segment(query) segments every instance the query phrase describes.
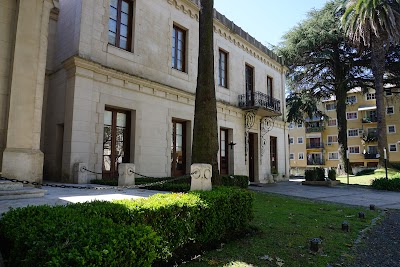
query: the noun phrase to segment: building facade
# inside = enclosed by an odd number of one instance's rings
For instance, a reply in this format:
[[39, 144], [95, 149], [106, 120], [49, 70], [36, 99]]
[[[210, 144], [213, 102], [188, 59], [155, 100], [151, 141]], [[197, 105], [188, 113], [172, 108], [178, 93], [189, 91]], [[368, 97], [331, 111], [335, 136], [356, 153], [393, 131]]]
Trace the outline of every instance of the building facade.
[[[46, 36], [42, 41], [47, 41], [45, 65], [41, 60], [39, 66], [43, 68], [43, 96], [36, 95], [34, 100], [43, 102], [36, 110], [42, 117], [35, 129], [36, 147], [43, 163], [36, 161], [38, 168], [44, 171], [36, 176], [56, 181], [74, 182], [73, 171], [76, 163], [87, 163], [88, 169], [101, 174], [89, 174], [87, 179], [116, 177], [118, 163], [134, 163], [138, 173], [154, 177], [177, 176], [190, 172], [191, 149], [198, 56], [198, 20], [199, 6], [197, 1], [181, 0], [59, 0], [58, 11], [47, 21]], [[285, 104], [285, 74], [287, 70], [281, 59], [221, 14], [215, 11], [214, 28], [214, 59], [220, 147], [219, 154], [219, 165], [221, 174], [249, 175], [252, 181], [268, 182], [274, 169], [281, 178], [289, 175], [289, 152], [287, 127], [283, 116]], [[12, 163], [6, 160], [10, 139], [0, 134], [3, 143], [4, 157], [2, 163], [3, 176], [18, 177], [19, 166], [11, 167]], [[6, 108], [1, 113], [6, 126], [0, 129], [9, 136], [12, 122], [12, 97], [6, 96], [4, 102], [9, 102], [10, 114]], [[43, 3], [49, 3], [53, 1], [34, 0]], [[16, 110], [24, 103], [16, 103]]]
[[[304, 170], [308, 168], [318, 167], [335, 169], [338, 168], [340, 156], [339, 154], [337, 120], [336, 109], [336, 100], [334, 96], [329, 99], [323, 100], [321, 104], [321, 109], [329, 118], [325, 120], [320, 118], [309, 118], [302, 124], [289, 124], [290, 159], [291, 175], [300, 175], [304, 174]], [[347, 133], [350, 165], [353, 167], [375, 167], [378, 165], [377, 138], [376, 134], [377, 126], [376, 108], [375, 91], [371, 88], [367, 93], [363, 93], [361, 89], [358, 88], [348, 91], [347, 98], [346, 114], [347, 124]], [[400, 120], [397, 118], [400, 113], [400, 100], [398, 96], [386, 93], [386, 117], [389, 159], [393, 162], [400, 162], [400, 156], [399, 143], [400, 139]]]

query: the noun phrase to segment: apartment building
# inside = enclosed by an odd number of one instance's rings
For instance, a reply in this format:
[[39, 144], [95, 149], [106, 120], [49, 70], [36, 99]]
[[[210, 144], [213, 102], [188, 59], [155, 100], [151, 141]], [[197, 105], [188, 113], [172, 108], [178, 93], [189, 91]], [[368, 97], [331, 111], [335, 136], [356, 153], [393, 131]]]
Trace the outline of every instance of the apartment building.
[[[289, 127], [290, 161], [291, 175], [302, 175], [307, 168], [319, 167], [337, 169], [339, 164], [337, 117], [336, 112], [336, 100], [334, 96], [321, 102], [321, 109], [329, 118], [309, 118], [305, 120], [304, 124], [295, 124], [291, 123]], [[365, 167], [376, 167], [378, 163], [377, 140], [376, 132], [377, 126], [375, 91], [371, 88], [367, 93], [363, 93], [360, 88], [356, 88], [349, 91], [347, 95], [346, 117], [347, 121], [347, 132], [349, 155], [350, 163], [352, 167], [364, 166]], [[400, 162], [400, 152], [399, 148], [400, 134], [399, 130], [400, 124], [398, 117], [400, 113], [400, 100], [398, 96], [386, 93], [386, 116], [388, 147], [388, 152], [390, 160], [394, 162]]]
[[[88, 180], [96, 178], [114, 178], [118, 175], [117, 168], [119, 163], [134, 163], [138, 173], [154, 177], [177, 176], [190, 172], [191, 150], [197, 72], [199, 3], [195, 0], [37, 0], [22, 1], [6, 0], [0, 2], [1, 26], [0, 36], [8, 51], [0, 54], [1, 85], [0, 132], [0, 164], [3, 176], [39, 181], [43, 178], [56, 181], [74, 182], [73, 171], [77, 163], [86, 163], [88, 169], [101, 174], [88, 173]], [[284, 117], [285, 99], [284, 91], [286, 68], [280, 58], [223, 15], [215, 11], [214, 28], [214, 58], [220, 146], [219, 155], [220, 173], [248, 175], [253, 182], [270, 182], [273, 169], [281, 180], [289, 177], [289, 157], [288, 132]]]

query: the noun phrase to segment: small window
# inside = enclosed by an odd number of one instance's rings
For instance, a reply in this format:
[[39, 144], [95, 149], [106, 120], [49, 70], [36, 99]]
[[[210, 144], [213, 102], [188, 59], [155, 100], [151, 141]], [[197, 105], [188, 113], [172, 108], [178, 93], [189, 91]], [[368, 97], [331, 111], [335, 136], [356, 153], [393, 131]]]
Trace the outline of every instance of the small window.
[[376, 98], [376, 97], [375, 93], [367, 93], [366, 97], [368, 101], [369, 100], [375, 100]]
[[352, 154], [360, 154], [360, 147], [358, 146], [349, 146], [348, 149], [349, 149], [349, 153]]
[[109, 28], [108, 35], [108, 43], [122, 49], [130, 51], [131, 50], [132, 28], [133, 5], [133, 1], [129, 0], [110, 0], [110, 10], [108, 28]]
[[288, 127], [289, 129], [293, 129], [294, 127], [294, 123], [290, 123]]
[[352, 104], [357, 103], [357, 96], [353, 95], [351, 96], [347, 96], [346, 102], [349, 104]]
[[339, 159], [338, 152], [329, 152], [328, 157], [329, 160], [337, 160]]
[[298, 144], [303, 144], [303, 137], [298, 137], [298, 138], [297, 142], [298, 140]]
[[228, 88], [227, 80], [228, 76], [228, 53], [225, 52], [221, 50], [219, 50], [219, 54], [218, 71], [218, 85], [222, 87]]
[[299, 128], [303, 128], [303, 123], [300, 123], [296, 126]]
[[295, 138], [291, 137], [289, 139], [289, 144], [294, 144], [294, 139]]
[[391, 89], [387, 89], [386, 91], [385, 89], [385, 95], [388, 96], [392, 96], [392, 92]]
[[356, 137], [360, 136], [358, 134], [358, 129], [349, 129], [348, 132], [348, 137]]
[[389, 144], [389, 151], [392, 152], [397, 152], [397, 144]]
[[333, 127], [337, 126], [337, 119], [329, 119], [328, 124], [329, 127]]
[[327, 103], [326, 105], [326, 109], [327, 111], [336, 110], [336, 103]]
[[184, 72], [186, 71], [186, 39], [186, 31], [179, 27], [175, 25], [173, 26], [172, 39], [172, 68]]
[[294, 160], [294, 154], [292, 153], [290, 153], [290, 160]]
[[346, 116], [347, 120], [354, 120], [358, 119], [358, 112], [346, 112]]
[[396, 129], [395, 125], [391, 125], [387, 126], [388, 128], [388, 133], [396, 133]]
[[393, 114], [394, 114], [394, 107], [392, 106], [388, 107], [386, 109], [386, 114], [390, 115]]
[[298, 159], [300, 160], [304, 160], [304, 153], [302, 152], [301, 151], [298, 155]]
[[336, 135], [329, 135], [328, 138], [328, 145], [334, 143], [338, 143], [338, 136]]
[[267, 95], [271, 97], [273, 97], [273, 78], [269, 76], [267, 76]]

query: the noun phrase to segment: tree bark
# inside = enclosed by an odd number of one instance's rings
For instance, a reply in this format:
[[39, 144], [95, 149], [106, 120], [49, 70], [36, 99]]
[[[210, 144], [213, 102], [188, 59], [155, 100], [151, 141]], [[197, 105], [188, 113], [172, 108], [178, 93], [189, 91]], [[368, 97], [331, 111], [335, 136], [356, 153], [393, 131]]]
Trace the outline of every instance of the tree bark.
[[[380, 156], [379, 160], [378, 167], [385, 167], [384, 154], [384, 148], [388, 149], [387, 148], [387, 138], [386, 115], [386, 107], [384, 99], [383, 77], [385, 69], [385, 46], [383, 40], [385, 40], [384, 35], [386, 34], [382, 33], [380, 37], [375, 36], [375, 34], [371, 33], [371, 45], [372, 53], [371, 62], [374, 79], [377, 113], [377, 127], [378, 149]], [[389, 152], [387, 149], [387, 161], [389, 162]]]
[[218, 185], [218, 178], [219, 174], [218, 167], [218, 152], [219, 148], [218, 139], [218, 131], [217, 116], [216, 99], [214, 75], [214, 50], [213, 41], [214, 37], [213, 26], [213, 10], [214, 0], [200, 0], [201, 6], [199, 20], [199, 44], [198, 71], [195, 106], [194, 127], [193, 134], [192, 157], [192, 163], [202, 163], [211, 164], [213, 168], [213, 183]]

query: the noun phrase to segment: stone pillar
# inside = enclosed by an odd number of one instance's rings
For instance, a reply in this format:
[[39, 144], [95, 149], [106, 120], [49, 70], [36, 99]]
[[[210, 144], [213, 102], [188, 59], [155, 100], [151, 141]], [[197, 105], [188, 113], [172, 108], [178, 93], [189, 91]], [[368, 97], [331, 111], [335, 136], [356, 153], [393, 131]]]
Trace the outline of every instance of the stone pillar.
[[118, 165], [118, 171], [119, 175], [118, 182], [118, 186], [130, 186], [135, 185], [135, 173], [134, 175], [135, 169], [135, 164], [129, 163], [122, 163]]
[[6, 148], [3, 154], [2, 175], [9, 178], [21, 179], [38, 182], [42, 182], [43, 170], [43, 154], [40, 150], [40, 140], [45, 73], [48, 39], [48, 28], [51, 9], [55, 8], [59, 1], [51, 0], [34, 0], [24, 1], [22, 0], [18, 2], [18, 12], [13, 59], [11, 74], [11, 79]]
[[74, 164], [73, 175], [73, 179], [74, 183], [80, 184], [84, 184], [89, 183], [88, 178], [88, 172], [86, 171], [87, 167], [87, 164], [85, 163], [76, 163]]
[[212, 189], [212, 185], [211, 181], [212, 175], [212, 165], [208, 164], [195, 164], [191, 165], [191, 191], [195, 190], [206, 191], [211, 191]]

